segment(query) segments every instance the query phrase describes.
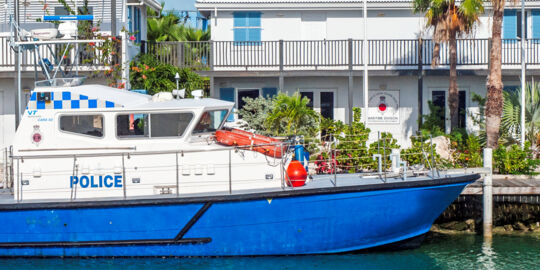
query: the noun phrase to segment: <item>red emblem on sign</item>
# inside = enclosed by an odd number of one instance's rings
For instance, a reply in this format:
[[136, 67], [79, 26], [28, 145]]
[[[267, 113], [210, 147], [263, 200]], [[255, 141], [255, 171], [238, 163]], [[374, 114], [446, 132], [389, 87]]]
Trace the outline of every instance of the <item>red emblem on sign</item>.
[[378, 107], [379, 111], [383, 112], [387, 109], [386, 100], [385, 101], [386, 97], [384, 96], [380, 96], [380, 101]]

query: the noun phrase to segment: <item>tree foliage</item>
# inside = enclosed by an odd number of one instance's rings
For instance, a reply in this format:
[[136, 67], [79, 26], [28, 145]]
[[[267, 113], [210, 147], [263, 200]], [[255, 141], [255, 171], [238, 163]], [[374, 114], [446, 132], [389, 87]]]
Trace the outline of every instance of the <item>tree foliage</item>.
[[177, 15], [171, 12], [167, 13], [163, 13], [163, 4], [162, 9], [159, 14], [153, 13], [154, 17], [147, 18], [147, 39], [151, 41], [155, 41], [159, 42], [164, 41], [205, 41], [210, 39], [210, 30], [203, 30], [194, 28], [183, 23], [183, 20]]
[[[514, 91], [506, 91], [503, 93], [504, 97], [503, 112], [501, 120], [501, 139], [503, 144], [508, 146], [509, 145], [519, 143], [521, 136], [521, 98], [522, 92], [520, 88]], [[525, 136], [526, 140], [532, 143], [532, 147], [533, 149], [537, 147], [536, 142], [537, 138], [540, 133], [540, 84], [538, 83], [533, 84], [526, 84], [525, 93]]]
[[281, 93], [276, 96], [272, 110], [269, 114], [265, 123], [266, 129], [271, 131], [275, 135], [298, 135], [313, 136], [318, 132], [320, 115], [308, 106], [310, 100], [306, 97], [301, 97], [300, 93], [296, 92], [291, 96]]
[[413, 0], [413, 9], [415, 13], [424, 13], [427, 20], [427, 26], [433, 29], [433, 40], [434, 42], [432, 60], [432, 66], [435, 67], [439, 65], [440, 59], [440, 44], [447, 41], [449, 45], [449, 62], [450, 66], [449, 79], [449, 90], [448, 101], [450, 110], [451, 128], [452, 130], [458, 127], [459, 109], [459, 94], [457, 80], [457, 37], [470, 33], [480, 14], [484, 13], [483, 0], [466, 0], [457, 2], [454, 0]]
[[146, 89], [151, 95], [160, 92], [169, 92], [176, 88], [176, 81], [175, 76], [177, 72], [180, 76], [179, 87], [186, 89], [186, 96], [190, 96], [192, 90], [199, 89], [208, 90], [208, 79], [201, 76], [187, 68], [181, 68], [161, 62], [151, 55], [139, 55], [131, 64], [130, 69], [130, 82], [133, 89]]

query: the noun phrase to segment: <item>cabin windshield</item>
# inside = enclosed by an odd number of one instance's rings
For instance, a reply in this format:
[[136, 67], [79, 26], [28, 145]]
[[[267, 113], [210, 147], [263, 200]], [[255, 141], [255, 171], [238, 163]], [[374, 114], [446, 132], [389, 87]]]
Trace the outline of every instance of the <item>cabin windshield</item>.
[[218, 130], [225, 119], [228, 110], [218, 110], [208, 111], [204, 111], [199, 121], [193, 130], [193, 134], [204, 133], [214, 132]]

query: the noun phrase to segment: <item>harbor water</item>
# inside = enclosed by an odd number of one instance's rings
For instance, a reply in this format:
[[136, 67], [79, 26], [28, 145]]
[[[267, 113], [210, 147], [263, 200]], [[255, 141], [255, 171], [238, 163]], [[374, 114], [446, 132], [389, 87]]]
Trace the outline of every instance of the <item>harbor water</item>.
[[36, 259], [17, 258], [13, 259], [0, 259], [0, 269], [6, 270], [11, 269], [120, 269], [124, 270], [137, 269], [330, 269], [334, 270], [339, 269], [540, 269], [540, 236], [494, 236], [492, 243], [485, 243], [480, 235], [450, 235], [430, 234], [420, 248], [410, 250], [331, 255], [302, 256], [199, 258], [92, 258], [76, 259], [72, 258]]

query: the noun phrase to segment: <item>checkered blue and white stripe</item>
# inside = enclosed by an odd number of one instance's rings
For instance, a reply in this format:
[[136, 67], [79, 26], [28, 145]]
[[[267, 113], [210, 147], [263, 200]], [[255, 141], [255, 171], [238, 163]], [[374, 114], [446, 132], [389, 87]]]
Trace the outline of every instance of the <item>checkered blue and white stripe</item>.
[[46, 102], [37, 100], [37, 93], [33, 92], [31, 96], [28, 104], [27, 109], [41, 110], [46, 109], [81, 109], [104, 108], [109, 108], [122, 107], [122, 105], [109, 101], [98, 99], [92, 99], [85, 95], [74, 94], [68, 91], [61, 92], [50, 92], [51, 96], [50, 101]]

